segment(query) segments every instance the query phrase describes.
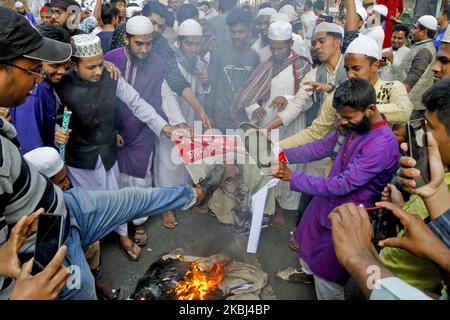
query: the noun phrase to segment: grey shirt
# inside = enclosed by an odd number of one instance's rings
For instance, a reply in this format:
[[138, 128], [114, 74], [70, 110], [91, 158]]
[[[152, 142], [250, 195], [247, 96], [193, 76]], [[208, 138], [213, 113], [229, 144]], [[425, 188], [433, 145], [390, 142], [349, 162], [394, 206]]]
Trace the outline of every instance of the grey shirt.
[[225, 129], [233, 129], [237, 126], [231, 117], [231, 107], [236, 95], [250, 77], [255, 68], [259, 63], [259, 56], [254, 50], [249, 47], [246, 50], [242, 51], [232, 46], [226, 48], [222, 48], [213, 52], [211, 58], [211, 62], [208, 70], [209, 78], [211, 85], [211, 94], [209, 98], [208, 108], [208, 112], [213, 119], [215, 127], [223, 131]]

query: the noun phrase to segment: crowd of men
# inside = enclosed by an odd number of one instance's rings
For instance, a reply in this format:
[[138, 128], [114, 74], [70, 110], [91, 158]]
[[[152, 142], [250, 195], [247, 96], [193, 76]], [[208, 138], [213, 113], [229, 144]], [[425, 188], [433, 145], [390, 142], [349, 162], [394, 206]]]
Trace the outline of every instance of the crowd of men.
[[[426, 14], [412, 21], [402, 20], [403, 1], [368, 1], [342, 0], [342, 13], [330, 15], [323, 0], [268, 2], [255, 7], [232, 0], [218, 0], [218, 7], [210, 2], [123, 0], [98, 1], [53, 0], [41, 3], [39, 16], [34, 16], [23, 2], [16, 2], [12, 8], [0, 7], [0, 297], [14, 299], [118, 299], [117, 294], [101, 276], [100, 239], [113, 231], [119, 235], [119, 247], [130, 261], [138, 261], [149, 239], [144, 225], [149, 216], [162, 214], [162, 226], [172, 229], [178, 224], [174, 210], [194, 208], [196, 212], [211, 212], [233, 232], [248, 233], [252, 215], [248, 200], [268, 178], [237, 163], [215, 164], [196, 182], [175, 147], [173, 136], [181, 132], [189, 136], [198, 124], [208, 133], [232, 135], [241, 122], [251, 122], [269, 135], [276, 138], [274, 152], [285, 156], [272, 175], [281, 180], [268, 195], [263, 221], [275, 227], [285, 224], [285, 214], [298, 214], [298, 221], [288, 245], [297, 252], [300, 264], [296, 281], [314, 284], [318, 299], [345, 300], [344, 288], [350, 278], [355, 279], [362, 293], [369, 299], [445, 299], [450, 278], [450, 175], [447, 171], [450, 160], [450, 5], [443, 6], [439, 14]], [[64, 216], [63, 245], [49, 265], [31, 276], [37, 222], [42, 212]], [[417, 184], [422, 174], [405, 146], [410, 121], [426, 119], [428, 144], [421, 147], [429, 156], [430, 181], [423, 185]], [[374, 242], [367, 207], [387, 208], [386, 214], [396, 215], [403, 227], [396, 237]], [[71, 266], [77, 266], [79, 286], [70, 285]], [[370, 286], [370, 270], [375, 266], [381, 272]], [[233, 206], [224, 205], [223, 198], [232, 199]], [[230, 217], [220, 210], [234, 212]]]

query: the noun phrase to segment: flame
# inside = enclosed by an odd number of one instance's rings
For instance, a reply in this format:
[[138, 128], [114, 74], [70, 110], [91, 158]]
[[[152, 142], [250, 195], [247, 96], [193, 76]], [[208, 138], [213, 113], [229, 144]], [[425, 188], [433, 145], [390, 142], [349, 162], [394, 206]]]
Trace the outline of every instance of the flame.
[[190, 269], [185, 274], [186, 279], [177, 285], [174, 290], [178, 300], [205, 300], [208, 294], [216, 289], [218, 284], [222, 281], [223, 273], [222, 267], [216, 262], [210, 270], [199, 268], [199, 261], [193, 261]]

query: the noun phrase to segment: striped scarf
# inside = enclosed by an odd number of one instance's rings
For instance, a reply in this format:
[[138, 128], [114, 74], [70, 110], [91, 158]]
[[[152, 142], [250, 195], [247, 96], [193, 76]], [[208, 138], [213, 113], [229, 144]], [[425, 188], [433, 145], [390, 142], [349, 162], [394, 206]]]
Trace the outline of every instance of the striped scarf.
[[236, 118], [240, 111], [257, 102], [261, 105], [268, 101], [270, 97], [271, 81], [275, 77], [281, 72], [292, 64], [293, 65], [294, 81], [295, 81], [294, 85], [295, 93], [297, 93], [299, 89], [301, 79], [312, 69], [311, 63], [305, 58], [298, 55], [292, 51], [292, 55], [286, 59], [283, 63], [276, 65], [273, 64], [273, 59], [270, 59], [259, 65], [254, 71], [249, 79], [239, 92], [233, 103], [232, 109], [232, 116], [238, 124], [241, 120]]

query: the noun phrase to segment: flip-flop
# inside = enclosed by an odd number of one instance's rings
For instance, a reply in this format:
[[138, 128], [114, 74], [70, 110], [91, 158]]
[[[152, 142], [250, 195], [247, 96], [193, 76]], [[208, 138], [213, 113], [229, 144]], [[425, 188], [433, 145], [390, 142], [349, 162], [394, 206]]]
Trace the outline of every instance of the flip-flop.
[[[121, 251], [123, 252], [127, 259], [128, 259], [131, 261], [135, 262], [139, 261], [141, 257], [142, 251], [139, 246], [135, 243], [133, 241], [133, 248], [126, 248], [121, 245], [120, 246]], [[136, 255], [133, 249], [137, 247], [140, 250], [138, 255], [134, 258], [131, 255], [131, 254]]]
[[[133, 240], [138, 246], [142, 247], [146, 246], [149, 240], [147, 234], [145, 230], [142, 226], [137, 226], [135, 229], [135, 234], [133, 238]], [[144, 237], [145, 235], [145, 239]]]

